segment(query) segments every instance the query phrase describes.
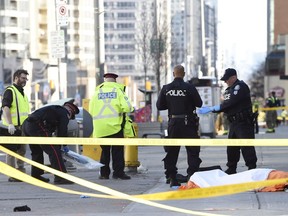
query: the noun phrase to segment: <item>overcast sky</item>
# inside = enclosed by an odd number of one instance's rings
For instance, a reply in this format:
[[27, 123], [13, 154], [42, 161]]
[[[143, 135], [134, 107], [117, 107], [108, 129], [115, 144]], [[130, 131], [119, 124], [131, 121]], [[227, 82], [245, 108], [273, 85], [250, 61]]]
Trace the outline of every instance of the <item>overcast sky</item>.
[[[220, 47], [219, 52], [223, 53], [224, 57], [224, 69], [233, 66], [238, 70], [239, 78], [244, 80], [248, 78], [253, 68], [257, 67], [265, 58], [267, 46], [267, 0], [218, 0], [219, 32], [218, 38]], [[233, 60], [236, 64], [232, 64]]]

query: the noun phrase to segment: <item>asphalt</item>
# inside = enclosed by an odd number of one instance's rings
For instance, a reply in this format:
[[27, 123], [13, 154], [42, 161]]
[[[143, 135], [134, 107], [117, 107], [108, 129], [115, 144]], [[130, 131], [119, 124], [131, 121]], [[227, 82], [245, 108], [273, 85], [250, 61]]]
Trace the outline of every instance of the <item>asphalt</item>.
[[[19, 215], [23, 216], [46, 215], [53, 215], [57, 216], [70, 215], [76, 216], [85, 215], [134, 215], [151, 215], [162, 216], [189, 215], [186, 214], [158, 208], [125, 200], [117, 200], [94, 198], [91, 197], [83, 198], [79, 195], [73, 195], [49, 190], [41, 188], [22, 182], [8, 182], [8, 177], [0, 173], [0, 212], [1, 216]], [[235, 215], [252, 216], [288, 215], [288, 192], [255, 192], [250, 191], [242, 193], [212, 198], [162, 201], [157, 203], [194, 211], [196, 215], [214, 214], [217, 215]], [[70, 174], [130, 195], [151, 193], [158, 192], [172, 191], [165, 182], [164, 175], [164, 171], [162, 159], [165, 155], [162, 146], [138, 146], [138, 158], [141, 164], [137, 172], [130, 172], [132, 180], [98, 180], [99, 171], [80, 168]], [[256, 147], [259, 168], [272, 168], [285, 171], [288, 171], [287, 162], [288, 147], [277, 147], [277, 142], [274, 147]], [[201, 150], [202, 167], [220, 165], [224, 170], [226, 161], [226, 147], [202, 147]], [[264, 128], [260, 128], [260, 134], [256, 135], [257, 139], [269, 139], [280, 138], [287, 139], [288, 126], [279, 126], [274, 134], [264, 134]], [[186, 157], [185, 148], [181, 148], [178, 163], [179, 173], [185, 174], [186, 170]], [[65, 185], [61, 187], [84, 192], [99, 193], [79, 185], [76, 184], [72, 185]], [[27, 205], [32, 210], [27, 212], [13, 212], [14, 207], [21, 206]], [[238, 172], [246, 170], [242, 156], [238, 166]], [[5, 162], [5, 155], [0, 154], [0, 160]], [[30, 166], [26, 165], [27, 174], [30, 172]], [[44, 176], [53, 179], [52, 175], [48, 173]], [[225, 136], [219, 136], [216, 138], [225, 138]], [[27, 153], [28, 159], [31, 154]]]

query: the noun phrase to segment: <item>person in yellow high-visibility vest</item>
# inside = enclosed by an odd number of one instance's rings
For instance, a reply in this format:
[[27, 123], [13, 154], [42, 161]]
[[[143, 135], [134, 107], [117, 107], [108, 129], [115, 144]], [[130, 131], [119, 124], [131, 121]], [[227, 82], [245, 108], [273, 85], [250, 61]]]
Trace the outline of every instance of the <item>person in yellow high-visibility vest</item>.
[[[266, 121], [267, 129], [266, 133], [275, 133], [275, 129], [277, 122], [277, 111], [275, 110], [268, 110], [266, 113]], [[275, 107], [280, 106], [280, 100], [276, 97], [276, 93], [273, 91], [271, 92], [269, 92], [269, 96], [270, 97], [266, 98], [266, 107], [271, 108]]]
[[[89, 104], [89, 111], [93, 119], [93, 137], [100, 138], [124, 138], [124, 129], [126, 120], [127, 113], [132, 112], [133, 108], [130, 101], [124, 92], [125, 86], [121, 84], [116, 83], [116, 79], [119, 75], [112, 73], [105, 73], [104, 76], [104, 83], [97, 86], [94, 94]], [[100, 161], [104, 166], [100, 168], [100, 179], [108, 179], [111, 172], [109, 164], [110, 164], [110, 150], [112, 153], [112, 163], [113, 173], [112, 177], [115, 179], [119, 179], [126, 180], [132, 178], [123, 172], [125, 167], [124, 156], [124, 146], [117, 146], [101, 145], [102, 151]], [[125, 133], [130, 133], [132, 130], [127, 130], [129, 131]], [[127, 136], [131, 136], [130, 134]]]
[[[13, 84], [5, 89], [3, 96], [2, 103], [2, 109], [3, 113], [2, 117], [3, 123], [7, 128], [7, 131], [1, 130], [5, 132], [0, 134], [3, 136], [21, 136], [21, 128], [22, 124], [27, 117], [30, 110], [28, 99], [24, 92], [23, 87], [26, 85], [28, 73], [26, 70], [20, 69], [13, 74]], [[17, 160], [13, 157], [7, 154], [6, 159], [6, 163], [11, 166], [15, 168], [16, 166], [15, 160], [17, 162], [18, 169], [23, 172], [25, 172], [24, 162], [21, 160]], [[26, 152], [26, 144], [4, 145], [6, 144], [2, 145], [24, 157]], [[11, 182], [20, 182], [16, 179], [11, 177], [8, 180]]]

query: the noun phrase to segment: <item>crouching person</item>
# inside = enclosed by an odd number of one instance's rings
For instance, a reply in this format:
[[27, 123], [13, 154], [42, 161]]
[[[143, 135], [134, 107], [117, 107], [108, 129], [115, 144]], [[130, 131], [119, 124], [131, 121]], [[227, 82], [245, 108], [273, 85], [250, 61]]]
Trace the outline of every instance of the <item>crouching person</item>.
[[[57, 131], [57, 137], [67, 137], [69, 120], [75, 118], [75, 115], [79, 113], [78, 107], [71, 102], [66, 102], [63, 106], [55, 105], [46, 106], [39, 109], [30, 114], [28, 118], [24, 122], [22, 128], [23, 132], [25, 136], [51, 137], [53, 133]], [[30, 144], [32, 160], [39, 163], [44, 164], [44, 160], [43, 151], [48, 154], [51, 165], [51, 167], [62, 172], [67, 173], [66, 169], [61, 152], [61, 145], [43, 144], [44, 145], [38, 144]], [[31, 172], [31, 176], [45, 182], [49, 182], [49, 179], [42, 176], [45, 172], [43, 170], [36, 167], [32, 166]], [[73, 182], [62, 178], [55, 175], [54, 180], [54, 184], [73, 184]]]

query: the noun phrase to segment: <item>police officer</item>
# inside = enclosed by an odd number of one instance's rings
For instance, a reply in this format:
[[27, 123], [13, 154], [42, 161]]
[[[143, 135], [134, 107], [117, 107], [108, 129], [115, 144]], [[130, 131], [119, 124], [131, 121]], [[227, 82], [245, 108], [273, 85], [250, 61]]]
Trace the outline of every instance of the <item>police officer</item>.
[[[168, 138], [199, 138], [198, 131], [198, 118], [195, 109], [202, 106], [202, 100], [196, 88], [191, 84], [184, 82], [183, 78], [185, 77], [184, 67], [180, 65], [175, 66], [173, 71], [174, 81], [167, 85], [164, 85], [160, 92], [156, 105], [158, 110], [164, 110], [168, 109], [168, 115], [169, 119], [168, 126]], [[164, 159], [163, 158], [166, 178], [170, 178], [170, 187], [175, 186], [180, 186], [180, 183], [176, 180], [177, 168], [177, 162], [180, 149], [180, 146], [165, 146], [166, 155]], [[200, 163], [203, 161], [199, 158], [200, 150], [200, 146], [186, 146], [188, 166], [187, 172], [188, 178], [195, 172], [199, 170]]]
[[[103, 83], [96, 87], [96, 90], [89, 104], [89, 111], [93, 119], [93, 137], [100, 138], [124, 138], [124, 130], [126, 119], [127, 113], [132, 112], [133, 108], [130, 101], [125, 93], [125, 86], [116, 82], [117, 74], [111, 73], [105, 73], [104, 76], [104, 83]], [[109, 164], [110, 164], [110, 150], [112, 153], [112, 163], [113, 173], [112, 177], [115, 179], [129, 180], [128, 179], [132, 178], [123, 172], [125, 167], [124, 156], [124, 146], [122, 145], [111, 146], [107, 145], [101, 145], [102, 151], [100, 161], [104, 166], [100, 168], [100, 174], [99, 179], [109, 179], [110, 174], [111, 172]]]
[[[273, 133], [275, 132], [275, 128], [277, 124], [277, 111], [272, 109], [267, 111], [266, 112], [266, 119], [267, 129], [266, 133]], [[275, 107], [280, 106], [280, 101], [276, 96], [275, 92], [273, 91], [269, 93], [269, 97], [267, 98], [266, 99], [266, 107], [271, 108]]]
[[254, 123], [255, 129], [255, 134], [258, 134], [259, 132], [258, 118], [259, 114], [259, 106], [260, 104], [258, 100], [257, 99], [255, 94], [253, 94], [251, 95], [252, 105], [252, 111], [255, 117]]
[[[252, 110], [252, 106], [250, 94], [250, 90], [246, 83], [242, 81], [238, 80], [236, 70], [232, 68], [229, 68], [225, 70], [224, 76], [220, 79], [228, 85], [224, 93], [224, 101], [219, 105], [214, 106], [210, 107], [204, 107], [199, 109], [198, 112], [201, 114], [205, 114], [211, 112], [223, 112], [227, 114], [227, 117], [230, 123], [229, 130], [228, 138], [231, 139], [240, 138], [255, 139], [254, 128], [254, 122]], [[250, 169], [256, 168], [257, 158], [255, 148], [252, 146], [227, 146], [227, 164], [228, 168], [225, 172], [228, 174], [232, 174], [236, 173], [237, 164], [240, 159], [240, 149], [242, 152], [242, 154], [245, 161], [245, 165]]]
[[[63, 106], [57, 105], [51, 105], [45, 106], [33, 112], [24, 122], [22, 128], [25, 136], [32, 136], [51, 137], [55, 132], [58, 137], [67, 137], [68, 133], [68, 128], [69, 120], [75, 118], [75, 115], [79, 113], [78, 106], [74, 105], [72, 101], [68, 101]], [[62, 172], [67, 173], [64, 163], [61, 150], [61, 145], [51, 145], [53, 144], [43, 145], [31, 144], [30, 147], [32, 158], [32, 160], [42, 164], [44, 163], [43, 151], [49, 155], [49, 159], [51, 164], [51, 167]], [[45, 182], [49, 182], [49, 178], [43, 177], [44, 171], [32, 165], [31, 176]], [[55, 175], [54, 180], [54, 184], [74, 184], [70, 181]]]
[[[2, 115], [3, 125], [7, 126], [7, 131], [2, 130], [2, 136], [21, 136], [21, 126], [24, 121], [28, 116], [30, 109], [29, 102], [27, 97], [24, 93], [23, 87], [26, 85], [28, 73], [26, 70], [20, 69], [13, 74], [13, 85], [7, 87], [4, 92], [2, 102], [2, 109], [3, 113]], [[26, 144], [11, 144], [4, 146], [24, 157], [26, 152]], [[16, 166], [15, 162], [15, 158], [7, 154], [6, 159], [6, 163], [11, 166], [15, 168]], [[24, 161], [17, 159], [16, 160], [19, 171], [25, 172]], [[7, 180], [10, 182], [19, 182], [20, 180], [11, 177]]]

